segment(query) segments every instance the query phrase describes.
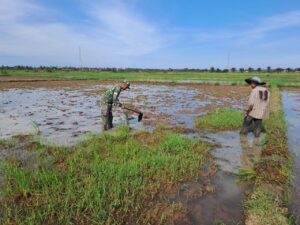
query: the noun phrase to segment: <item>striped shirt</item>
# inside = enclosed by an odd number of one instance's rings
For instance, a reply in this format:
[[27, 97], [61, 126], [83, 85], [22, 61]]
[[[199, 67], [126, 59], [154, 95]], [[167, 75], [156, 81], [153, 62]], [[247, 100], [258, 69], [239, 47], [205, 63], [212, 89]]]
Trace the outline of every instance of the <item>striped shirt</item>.
[[268, 89], [262, 86], [258, 86], [253, 89], [252, 89], [248, 102], [248, 106], [251, 107], [252, 107], [252, 109], [249, 113], [249, 117], [250, 116], [257, 119], [267, 119], [269, 116], [269, 105], [270, 93]]

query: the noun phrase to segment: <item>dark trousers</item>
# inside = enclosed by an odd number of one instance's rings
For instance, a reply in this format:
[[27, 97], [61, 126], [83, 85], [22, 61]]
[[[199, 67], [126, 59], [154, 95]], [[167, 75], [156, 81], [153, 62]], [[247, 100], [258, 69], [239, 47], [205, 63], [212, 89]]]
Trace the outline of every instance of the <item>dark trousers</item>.
[[112, 128], [113, 128], [113, 119], [112, 108], [112, 104], [102, 104], [101, 109], [102, 118], [103, 122], [104, 130], [108, 130]]
[[257, 119], [250, 116], [246, 116], [244, 119], [243, 125], [241, 130], [240, 133], [246, 136], [249, 131], [250, 126], [253, 125], [254, 133], [255, 137], [259, 137], [262, 129], [262, 119]]

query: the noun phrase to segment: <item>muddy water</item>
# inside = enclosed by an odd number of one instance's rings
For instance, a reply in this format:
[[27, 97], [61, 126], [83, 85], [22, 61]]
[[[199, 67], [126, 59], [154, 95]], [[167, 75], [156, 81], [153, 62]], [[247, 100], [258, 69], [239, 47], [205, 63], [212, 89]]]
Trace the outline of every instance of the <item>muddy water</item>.
[[212, 153], [216, 159], [216, 163], [220, 168], [223, 171], [231, 173], [237, 173], [240, 169], [249, 168], [253, 168], [254, 162], [259, 160], [260, 158], [262, 147], [262, 141], [264, 137], [264, 133], [259, 138], [255, 138], [252, 132], [246, 136], [240, 135], [238, 131], [224, 131], [226, 132], [200, 134], [199, 137], [202, 139], [210, 142], [219, 144], [220, 146], [215, 149]]
[[[212, 133], [197, 133], [189, 134], [189, 136], [211, 142], [220, 145], [211, 152], [215, 157], [215, 162], [219, 167], [219, 171], [212, 177], [207, 177], [203, 181], [203, 177], [199, 178], [199, 182], [189, 183], [183, 185], [183, 190], [171, 198], [173, 202], [179, 202], [185, 205], [188, 211], [187, 217], [185, 222], [189, 224], [205, 225], [218, 224], [227, 224], [229, 225], [244, 224], [243, 205], [243, 201], [245, 198], [245, 193], [251, 191], [251, 185], [247, 184], [242, 184], [238, 182], [238, 178], [235, 174], [241, 169], [248, 168], [253, 168], [254, 162], [260, 159], [263, 135], [259, 138], [254, 138], [254, 134], [250, 133], [246, 136], [240, 136], [238, 131]], [[206, 192], [205, 195], [196, 195], [200, 190]]]
[[294, 162], [293, 167], [293, 172], [294, 180], [292, 192], [290, 209], [297, 222], [296, 224], [300, 224], [300, 138], [299, 140], [300, 134], [300, 90], [296, 91], [283, 91], [282, 94], [283, 105], [285, 113], [286, 120], [288, 124], [288, 135], [289, 149], [293, 157]]
[[[70, 145], [85, 138], [90, 133], [98, 133], [102, 131], [100, 112], [100, 108], [97, 104], [101, 94], [106, 90], [111, 88], [114, 85], [104, 84], [102, 85], [90, 85], [75, 87], [51, 88], [9, 88], [0, 90], [0, 139], [11, 137], [15, 135], [39, 132], [43, 142], [48, 142], [55, 145]], [[120, 100], [125, 103], [134, 105], [144, 111], [145, 117], [142, 123], [137, 123], [136, 115], [130, 114], [130, 125], [135, 128], [144, 129], [158, 125], [173, 126], [182, 126], [193, 127], [194, 119], [198, 116], [206, 112], [212, 104], [217, 105], [225, 105], [238, 108], [242, 106], [240, 99], [225, 97], [217, 97], [198, 88], [193, 88], [183, 85], [175, 88], [167, 85], [149, 85], [141, 84], [124, 93], [121, 93]], [[124, 123], [125, 119], [124, 112], [117, 107], [114, 111], [114, 124]], [[218, 88], [222, 91], [221, 87]]]

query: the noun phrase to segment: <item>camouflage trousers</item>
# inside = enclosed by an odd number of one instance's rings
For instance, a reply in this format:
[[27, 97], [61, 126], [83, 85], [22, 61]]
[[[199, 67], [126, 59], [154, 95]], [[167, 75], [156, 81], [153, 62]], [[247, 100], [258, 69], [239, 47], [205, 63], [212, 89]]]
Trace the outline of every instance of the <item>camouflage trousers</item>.
[[103, 124], [103, 126], [104, 130], [108, 130], [112, 128], [113, 128], [113, 119], [112, 108], [112, 104], [102, 103], [101, 104], [101, 113]]

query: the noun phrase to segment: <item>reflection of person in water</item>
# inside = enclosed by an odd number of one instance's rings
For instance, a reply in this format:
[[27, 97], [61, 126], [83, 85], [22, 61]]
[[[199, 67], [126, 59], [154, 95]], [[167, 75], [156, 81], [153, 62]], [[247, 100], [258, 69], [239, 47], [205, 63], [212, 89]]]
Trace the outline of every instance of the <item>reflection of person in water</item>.
[[[244, 135], [240, 135], [240, 142], [242, 150], [241, 157], [241, 166], [244, 168], [251, 169], [254, 167], [254, 163], [258, 161], [260, 159], [261, 153], [261, 144], [260, 146], [261, 139], [256, 137], [250, 139], [248, 136]], [[249, 143], [249, 140], [252, 141], [252, 144]]]

